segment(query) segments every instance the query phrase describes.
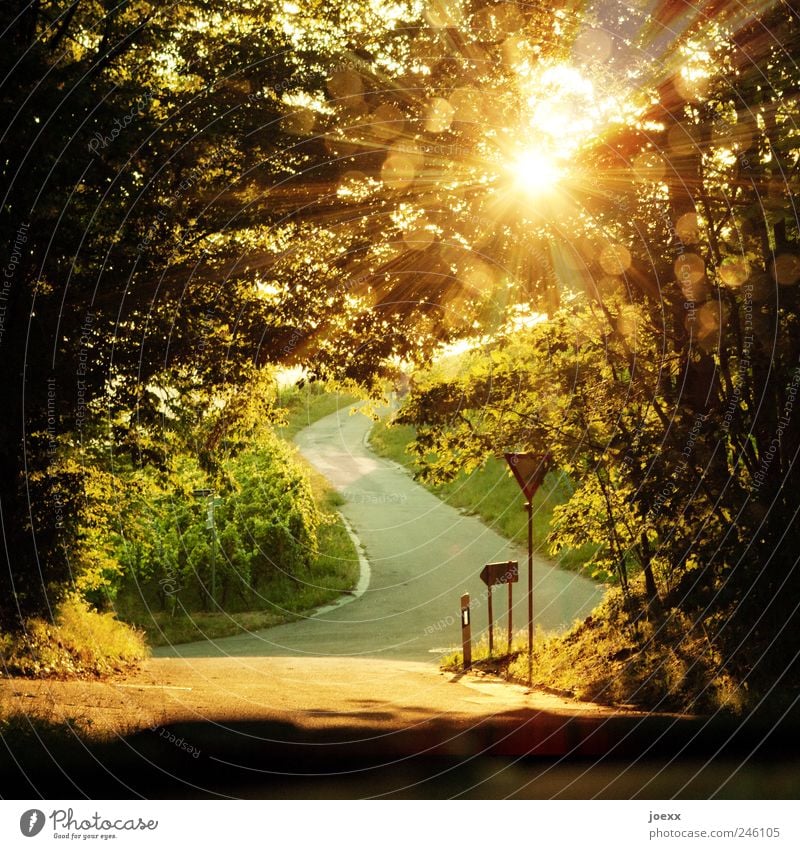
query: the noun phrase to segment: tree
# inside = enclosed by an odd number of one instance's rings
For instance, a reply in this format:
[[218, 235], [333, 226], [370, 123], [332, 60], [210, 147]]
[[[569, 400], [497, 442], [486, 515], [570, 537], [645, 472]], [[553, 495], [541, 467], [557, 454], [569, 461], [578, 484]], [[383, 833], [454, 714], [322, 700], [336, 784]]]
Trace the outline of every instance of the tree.
[[[797, 558], [790, 541], [797, 531], [798, 429], [794, 420], [800, 358], [797, 335], [800, 240], [797, 215], [789, 199], [798, 191], [797, 75], [789, 56], [797, 40], [795, 4], [780, 4], [763, 19], [689, 16], [671, 50], [684, 63], [653, 84], [648, 105], [634, 123], [609, 133], [595, 150], [585, 151], [583, 169], [595, 178], [592, 186], [573, 180], [568, 213], [551, 224], [552, 284], [561, 287], [560, 310], [540, 301], [551, 318], [525, 330], [510, 322], [474, 352], [459, 379], [419, 386], [402, 418], [419, 426], [418, 453], [440, 452], [427, 473], [442, 476], [504, 450], [549, 450], [580, 485], [561, 511], [552, 539], [556, 547], [588, 533], [601, 543], [600, 563], [614, 564], [625, 588], [630, 565], [642, 574], [646, 589], [640, 596], [652, 607], [687, 610], [740, 680], [761, 675], [774, 682], [797, 651]], [[674, 13], [666, 2], [655, 16], [655, 28]]]
[[[342, 322], [347, 291], [332, 274], [325, 275], [321, 251], [332, 244], [332, 234], [297, 215], [320, 194], [316, 182], [340, 171], [339, 163], [327, 156], [322, 138], [301, 138], [310, 111], [295, 102], [322, 90], [334, 64], [353, 48], [351, 21], [375, 20], [376, 14], [355, 3], [342, 10], [327, 2], [308, 4], [302, 14], [281, 11], [269, 3], [225, 5], [201, 0], [161, 7], [140, 0], [122, 3], [88, 2], [8, 3], [0, 14], [4, 37], [0, 99], [3, 133], [1, 232], [10, 255], [2, 295], [2, 376], [8, 393], [0, 421], [0, 493], [6, 537], [6, 567], [1, 571], [0, 622], [12, 628], [28, 613], [48, 613], [71, 581], [70, 555], [91, 516], [78, 517], [77, 506], [90, 479], [81, 467], [80, 450], [129, 456], [137, 465], [164, 463], [163, 415], [152, 386], [233, 397], [264, 364], [302, 359], [306, 337], [322, 324]], [[276, 277], [286, 298], [269, 295]], [[69, 473], [60, 465], [62, 452], [73, 458]], [[289, 192], [280, 188], [300, 175], [307, 175]], [[210, 451], [222, 433], [208, 432]], [[298, 250], [286, 251], [287, 238], [294, 240]]]

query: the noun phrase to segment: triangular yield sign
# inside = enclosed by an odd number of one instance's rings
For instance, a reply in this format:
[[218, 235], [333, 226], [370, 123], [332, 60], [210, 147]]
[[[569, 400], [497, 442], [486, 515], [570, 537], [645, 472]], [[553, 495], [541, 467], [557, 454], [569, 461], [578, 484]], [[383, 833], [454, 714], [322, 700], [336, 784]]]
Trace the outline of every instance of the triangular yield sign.
[[504, 456], [527, 501], [532, 502], [534, 496], [541, 484], [548, 470], [551, 458], [549, 453], [542, 454], [524, 453], [505, 453]]

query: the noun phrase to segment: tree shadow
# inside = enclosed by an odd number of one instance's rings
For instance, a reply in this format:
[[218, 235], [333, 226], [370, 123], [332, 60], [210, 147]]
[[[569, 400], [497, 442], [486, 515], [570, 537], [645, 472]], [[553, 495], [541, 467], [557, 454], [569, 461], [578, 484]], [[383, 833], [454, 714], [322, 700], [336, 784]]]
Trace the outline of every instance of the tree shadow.
[[404, 798], [498, 798], [512, 795], [528, 798], [707, 798], [711, 795], [733, 798], [794, 798], [800, 751], [797, 718], [768, 726], [754, 718], [690, 718], [659, 715], [567, 715], [527, 709], [510, 710], [492, 716], [436, 715], [426, 708], [404, 707], [402, 716], [390, 709], [364, 711], [361, 702], [352, 711], [307, 715], [300, 721], [226, 721], [222, 716], [211, 720], [173, 723], [99, 743], [68, 732], [61, 726], [40, 723], [28, 732], [3, 733], [0, 749], [0, 790], [4, 798], [186, 798], [209, 797], [266, 798], [361, 798], [377, 796]]

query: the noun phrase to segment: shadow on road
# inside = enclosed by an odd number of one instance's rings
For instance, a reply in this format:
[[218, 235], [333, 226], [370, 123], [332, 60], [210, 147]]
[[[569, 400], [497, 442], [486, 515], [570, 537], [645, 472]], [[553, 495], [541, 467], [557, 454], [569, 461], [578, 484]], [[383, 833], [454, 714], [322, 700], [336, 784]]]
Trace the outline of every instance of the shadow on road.
[[360, 798], [382, 796], [401, 798], [621, 798], [795, 798], [800, 751], [797, 721], [769, 725], [720, 718], [712, 721], [661, 716], [571, 717], [539, 711], [513, 710], [481, 720], [465, 715], [433, 718], [422, 708], [416, 721], [401, 728], [387, 721], [387, 711], [338, 713], [318, 727], [283, 721], [184, 722], [142, 731], [104, 743], [92, 743], [62, 734], [49, 739], [46, 731], [4, 738], [0, 761], [3, 798], [185, 798], [208, 797], [263, 798]]

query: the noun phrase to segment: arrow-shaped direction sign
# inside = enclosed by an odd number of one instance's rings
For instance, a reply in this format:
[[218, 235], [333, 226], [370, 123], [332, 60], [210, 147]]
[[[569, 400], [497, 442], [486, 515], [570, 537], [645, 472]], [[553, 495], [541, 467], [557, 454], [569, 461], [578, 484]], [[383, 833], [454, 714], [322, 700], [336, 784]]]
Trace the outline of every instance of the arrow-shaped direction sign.
[[512, 585], [518, 581], [518, 561], [506, 561], [486, 564], [480, 574], [480, 578], [488, 587], [487, 599], [488, 603], [489, 633], [489, 653], [491, 658], [493, 653], [494, 643], [494, 624], [492, 590], [492, 585], [508, 585], [508, 651], [511, 652], [512, 638]]
[[486, 564], [480, 574], [481, 580], [489, 587], [496, 585], [518, 582], [518, 561], [506, 561]]

